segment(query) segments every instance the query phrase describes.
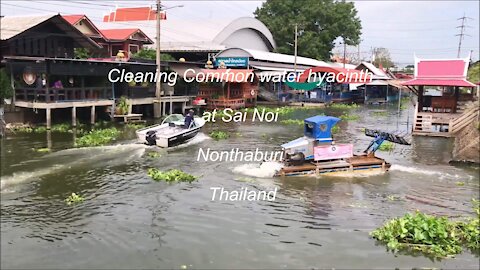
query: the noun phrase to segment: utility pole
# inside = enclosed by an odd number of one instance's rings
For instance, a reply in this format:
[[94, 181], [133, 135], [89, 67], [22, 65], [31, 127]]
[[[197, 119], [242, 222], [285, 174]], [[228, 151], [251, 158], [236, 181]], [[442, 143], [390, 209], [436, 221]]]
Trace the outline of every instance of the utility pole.
[[294, 50], [294, 68], [295, 76], [297, 76], [297, 60], [298, 42], [298, 24], [295, 24], [295, 29]]
[[[156, 63], [158, 75], [160, 75], [161, 69], [161, 53], [160, 49], [161, 15], [161, 0], [156, 0], [157, 9], [156, 12]], [[158, 76], [156, 82], [156, 92], [155, 90], [156, 103], [154, 103], [154, 117], [156, 118], [160, 118], [161, 114], [161, 80], [159, 80], [160, 76]]]
[[460, 28], [460, 33], [455, 36], [459, 36], [459, 42], [458, 47], [457, 58], [459, 58], [461, 53], [461, 47], [464, 36], [470, 36], [467, 34], [465, 34], [465, 28], [470, 27], [466, 25], [466, 21], [467, 19], [471, 19], [473, 18], [466, 17], [464, 13], [464, 16], [460, 18], [456, 19], [459, 20], [461, 20], [461, 25], [456, 27], [459, 28]]

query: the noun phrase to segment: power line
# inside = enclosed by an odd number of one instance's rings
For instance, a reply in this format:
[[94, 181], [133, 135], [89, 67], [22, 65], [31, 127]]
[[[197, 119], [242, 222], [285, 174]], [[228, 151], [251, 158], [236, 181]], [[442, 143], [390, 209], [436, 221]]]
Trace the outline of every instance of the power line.
[[465, 34], [465, 28], [469, 27], [470, 26], [466, 25], [466, 20], [470, 19], [474, 20], [472, 18], [468, 17], [465, 16], [465, 13], [463, 17], [457, 19], [457, 20], [461, 20], [461, 25], [456, 27], [459, 28], [460, 28], [460, 33], [455, 36], [459, 36], [459, 40], [457, 58], [459, 58], [460, 57], [462, 41], [464, 37], [465, 36], [469, 36], [471, 35]]

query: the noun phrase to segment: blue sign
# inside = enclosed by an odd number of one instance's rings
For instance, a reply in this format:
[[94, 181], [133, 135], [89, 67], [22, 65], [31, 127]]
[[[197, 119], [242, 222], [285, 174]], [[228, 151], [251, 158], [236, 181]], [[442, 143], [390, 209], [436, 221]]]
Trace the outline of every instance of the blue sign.
[[220, 66], [224, 65], [224, 67], [247, 67], [248, 65], [248, 57], [217, 57], [215, 63], [215, 65], [218, 67], [222, 67]]

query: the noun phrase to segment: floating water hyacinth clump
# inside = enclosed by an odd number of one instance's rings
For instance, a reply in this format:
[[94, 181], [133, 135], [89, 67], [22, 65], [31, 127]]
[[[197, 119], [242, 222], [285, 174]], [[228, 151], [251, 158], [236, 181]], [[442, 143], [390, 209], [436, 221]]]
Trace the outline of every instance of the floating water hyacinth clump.
[[359, 105], [354, 103], [350, 104], [336, 103], [334, 103], [329, 106], [329, 107], [333, 109], [354, 109], [359, 107]]
[[380, 146], [378, 150], [383, 151], [392, 151], [394, 148], [394, 143], [388, 141], [384, 141]]
[[213, 131], [208, 135], [211, 137], [216, 140], [220, 140], [229, 138], [230, 137], [229, 134], [223, 131]]
[[352, 115], [344, 113], [345, 114], [343, 114], [339, 117], [341, 120], [348, 121], [355, 121], [360, 119], [360, 116], [358, 115]]
[[103, 129], [99, 129], [93, 130], [89, 132], [81, 137], [76, 139], [75, 144], [78, 147], [99, 146], [102, 146], [112, 142], [113, 141], [120, 135], [120, 130], [119, 132], [116, 128], [112, 127], [112, 128]]
[[462, 247], [466, 247], [476, 253], [478, 253], [480, 246], [480, 212], [478, 200], [473, 200], [475, 216], [458, 221], [449, 220], [447, 217], [434, 216], [425, 214], [418, 211], [412, 214], [408, 213], [401, 217], [389, 220], [384, 225], [370, 233], [373, 238], [385, 244], [389, 250], [395, 253], [400, 251], [409, 252], [419, 252], [429, 257], [438, 258], [451, 257], [462, 252]]
[[149, 177], [150, 177], [155, 181], [163, 181], [171, 183], [174, 182], [189, 182], [189, 183], [194, 181], [198, 178], [194, 176], [177, 169], [172, 169], [168, 171], [162, 171], [158, 169], [154, 168], [150, 168], [147, 173]]
[[77, 204], [83, 202], [85, 199], [81, 196], [75, 193], [70, 194], [65, 200], [66, 204], [69, 205]]
[[303, 126], [304, 122], [304, 120], [296, 119], [287, 119], [285, 120], [281, 120], [280, 123], [288, 125], [296, 125]]

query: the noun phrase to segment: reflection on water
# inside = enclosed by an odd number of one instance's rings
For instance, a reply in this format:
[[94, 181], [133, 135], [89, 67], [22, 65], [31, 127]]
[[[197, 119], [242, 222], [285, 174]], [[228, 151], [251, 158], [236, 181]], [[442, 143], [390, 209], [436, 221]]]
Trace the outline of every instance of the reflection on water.
[[[411, 147], [397, 145], [392, 152], [377, 153], [393, 164], [389, 173], [367, 177], [323, 177], [271, 178], [280, 164], [267, 162], [263, 164], [195, 162], [199, 147], [215, 150], [229, 150], [237, 147], [245, 151], [258, 148], [264, 151], [278, 150], [279, 145], [300, 136], [303, 128], [270, 123], [211, 123], [190, 143], [161, 153], [160, 158], [150, 158], [145, 152], [159, 150], [125, 140], [114, 146], [72, 149], [72, 134], [51, 134], [52, 153], [46, 154], [31, 150], [48, 146], [45, 134], [19, 134], [2, 141], [1, 234], [1, 266], [8, 268], [179, 268], [184, 265], [190, 268], [372, 268], [415, 267], [478, 268], [478, 260], [467, 252], [455, 258], [434, 263], [422, 257], [394, 256], [370, 238], [368, 233], [389, 218], [417, 209], [431, 213], [453, 216], [470, 215], [470, 199], [478, 196], [479, 184], [478, 169], [448, 166], [451, 141], [446, 139], [416, 137]], [[388, 115], [374, 116], [363, 108], [351, 112], [361, 116], [361, 120], [340, 123], [342, 132], [335, 136], [339, 142], [355, 142], [355, 151], [363, 151], [371, 139], [361, 134], [362, 127], [392, 130], [405, 130], [409, 118], [404, 110], [398, 119], [394, 106], [376, 108], [387, 111]], [[243, 187], [253, 190], [278, 190], [275, 201], [242, 202], [212, 201], [211, 187], [223, 187], [227, 190], [239, 190]], [[198, 182], [173, 185], [151, 181], [145, 171], [151, 167], [163, 169], [177, 168], [201, 177]], [[227, 141], [213, 141], [206, 134], [217, 128], [230, 130], [232, 136]], [[87, 198], [84, 203], [69, 207], [63, 201], [73, 191]], [[293, 116], [299, 119], [318, 113], [341, 115], [341, 111], [319, 109], [315, 112], [296, 112]]]

